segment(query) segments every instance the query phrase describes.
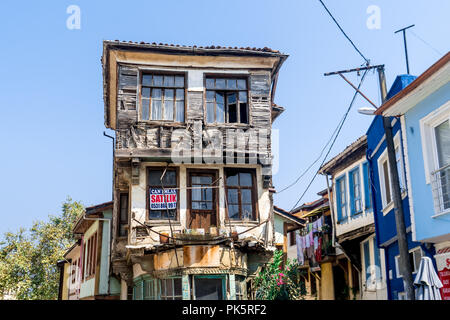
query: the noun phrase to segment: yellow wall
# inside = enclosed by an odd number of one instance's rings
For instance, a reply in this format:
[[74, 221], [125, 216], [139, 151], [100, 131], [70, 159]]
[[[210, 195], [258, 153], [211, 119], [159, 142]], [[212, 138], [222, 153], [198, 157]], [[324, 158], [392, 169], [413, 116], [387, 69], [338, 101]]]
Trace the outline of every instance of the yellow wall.
[[320, 290], [321, 294], [321, 300], [333, 300], [335, 299], [334, 290], [334, 284], [333, 271], [332, 264], [331, 262], [321, 263], [321, 286]]

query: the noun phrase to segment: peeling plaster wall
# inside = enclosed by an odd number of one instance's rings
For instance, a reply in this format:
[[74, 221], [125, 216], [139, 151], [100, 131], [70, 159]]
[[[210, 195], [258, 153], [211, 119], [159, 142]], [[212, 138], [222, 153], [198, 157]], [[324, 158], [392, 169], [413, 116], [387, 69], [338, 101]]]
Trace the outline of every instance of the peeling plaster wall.
[[[132, 228], [130, 246], [149, 245], [159, 243], [159, 235], [155, 233], [150, 232], [149, 236], [136, 236], [136, 227], [142, 228], [142, 224], [153, 223], [152, 229], [158, 232], [165, 232], [170, 233], [170, 227], [167, 221], [151, 221], [147, 219], [146, 198], [146, 187], [147, 179], [146, 174], [148, 166], [154, 167], [159, 165], [164, 168], [167, 163], [140, 163], [139, 178], [139, 185], [131, 185], [131, 216], [141, 223], [131, 220]], [[187, 199], [187, 192], [186, 188], [187, 180], [187, 168], [205, 169], [203, 170], [212, 169], [218, 170], [219, 176], [219, 208], [218, 213], [219, 227], [229, 233], [230, 225], [225, 223], [226, 215], [225, 205], [224, 174], [224, 165], [208, 165], [203, 164], [199, 165], [179, 165], [179, 182], [181, 188], [179, 194], [179, 219], [176, 221], [171, 221], [173, 231], [181, 231], [186, 228], [187, 216], [186, 217]], [[227, 165], [227, 167], [252, 168], [256, 168], [256, 173], [259, 223], [269, 218], [271, 206], [268, 189], [263, 189], [261, 175], [261, 167], [257, 165]], [[251, 236], [257, 239], [264, 239], [266, 224], [262, 225], [248, 232], [241, 235], [240, 238]], [[250, 221], [246, 222], [231, 222], [231, 228], [238, 233], [255, 226], [258, 222]], [[268, 233], [269, 243], [272, 239], [272, 224], [270, 221]]]

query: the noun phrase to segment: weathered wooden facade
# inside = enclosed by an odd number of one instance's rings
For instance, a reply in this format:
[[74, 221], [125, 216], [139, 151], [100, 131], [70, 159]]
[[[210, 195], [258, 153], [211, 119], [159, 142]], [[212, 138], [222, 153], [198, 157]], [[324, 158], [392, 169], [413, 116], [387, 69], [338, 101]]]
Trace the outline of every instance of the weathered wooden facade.
[[104, 41], [103, 66], [105, 113], [105, 126], [115, 131], [113, 232], [111, 253], [112, 273], [121, 280], [121, 299], [245, 299], [251, 287], [251, 279], [260, 264], [268, 260], [275, 248], [274, 239], [271, 167], [271, 123], [284, 109], [273, 102], [279, 70], [287, 56], [271, 49], [182, 46], [114, 41]]

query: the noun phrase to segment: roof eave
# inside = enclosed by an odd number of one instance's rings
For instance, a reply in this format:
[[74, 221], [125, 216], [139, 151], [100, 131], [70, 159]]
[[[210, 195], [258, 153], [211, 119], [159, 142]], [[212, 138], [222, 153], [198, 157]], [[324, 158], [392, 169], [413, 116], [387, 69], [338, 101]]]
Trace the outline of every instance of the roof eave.
[[450, 51], [446, 54], [418, 77], [405, 88], [388, 100], [374, 112], [376, 115], [391, 116], [398, 116], [403, 114], [426, 97], [430, 93], [435, 91], [450, 81]]

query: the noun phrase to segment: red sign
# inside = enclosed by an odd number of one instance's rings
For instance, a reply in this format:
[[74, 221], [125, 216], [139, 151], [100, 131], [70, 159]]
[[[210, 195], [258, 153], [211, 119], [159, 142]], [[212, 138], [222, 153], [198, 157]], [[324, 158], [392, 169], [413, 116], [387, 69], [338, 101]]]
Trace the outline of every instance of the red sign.
[[436, 262], [438, 273], [438, 275], [442, 283], [443, 287], [440, 289], [441, 295], [442, 300], [450, 300], [450, 253], [444, 253], [435, 255]]
[[150, 210], [159, 210], [172, 209], [176, 209], [177, 205], [177, 194], [176, 189], [165, 189], [164, 191], [161, 189], [150, 189]]

